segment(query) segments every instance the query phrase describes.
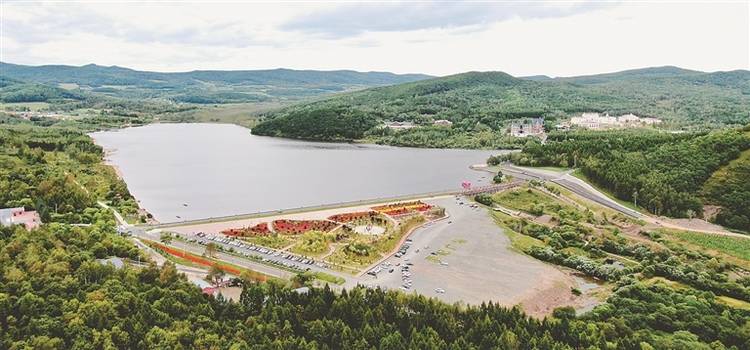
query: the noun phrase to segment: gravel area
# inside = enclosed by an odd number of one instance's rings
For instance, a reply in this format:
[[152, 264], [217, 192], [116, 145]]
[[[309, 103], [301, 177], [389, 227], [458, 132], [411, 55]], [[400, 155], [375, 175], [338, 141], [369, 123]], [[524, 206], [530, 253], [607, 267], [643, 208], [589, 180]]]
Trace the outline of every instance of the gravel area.
[[[467, 200], [451, 197], [429, 201], [429, 203], [444, 207], [449, 214], [449, 218], [429, 224], [416, 230], [410, 237], [413, 242], [404, 257], [391, 257], [383, 264], [391, 264], [375, 277], [366, 274], [359, 279], [361, 284], [401, 290], [436, 297], [447, 302], [459, 302], [470, 304], [492, 301], [508, 306], [520, 304], [530, 313], [540, 315], [548, 313], [557, 306], [569, 303], [573, 298], [569, 288], [577, 284], [569, 275], [554, 267], [512, 250], [510, 241], [489, 215], [485, 208], [472, 208]], [[407, 277], [403, 275], [401, 268], [411, 262]], [[409, 280], [413, 281], [408, 289], [403, 286]]]

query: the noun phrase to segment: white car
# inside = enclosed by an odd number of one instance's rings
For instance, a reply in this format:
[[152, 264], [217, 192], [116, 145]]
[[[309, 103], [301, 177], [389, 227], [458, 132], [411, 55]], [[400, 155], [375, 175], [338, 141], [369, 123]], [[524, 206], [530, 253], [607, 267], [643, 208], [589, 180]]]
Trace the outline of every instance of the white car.
[[445, 290], [441, 288], [437, 288], [436, 287], [435, 292], [441, 294], [445, 293]]

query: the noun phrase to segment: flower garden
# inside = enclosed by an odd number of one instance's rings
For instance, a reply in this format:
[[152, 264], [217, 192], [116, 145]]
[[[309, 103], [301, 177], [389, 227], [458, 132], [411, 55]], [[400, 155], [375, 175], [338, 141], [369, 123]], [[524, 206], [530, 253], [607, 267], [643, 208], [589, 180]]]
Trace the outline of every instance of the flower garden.
[[179, 259], [183, 259], [192, 264], [198, 265], [206, 267], [216, 266], [227, 273], [237, 276], [244, 274], [248, 276], [259, 282], [265, 282], [270, 277], [262, 273], [219, 262], [217, 260], [200, 256], [167, 246], [156, 242], [144, 240], [144, 242], [154, 249], [167, 255], [175, 257]]
[[286, 249], [296, 254], [323, 260], [332, 265], [349, 270], [360, 270], [379, 260], [394, 249], [404, 235], [424, 222], [442, 216], [440, 208], [418, 201], [411, 201], [375, 206], [370, 210], [335, 214], [319, 220], [301, 220], [279, 219], [269, 222], [262, 222], [249, 227], [228, 229], [220, 233], [241, 238], [255, 244], [277, 249]]
[[325, 220], [273, 220], [272, 225], [275, 233], [289, 235], [298, 235], [310, 231], [320, 231], [327, 232], [335, 228], [338, 224], [334, 222]]
[[393, 217], [397, 217], [405, 215], [420, 213], [424, 212], [432, 208], [432, 206], [428, 204], [424, 203], [420, 201], [414, 201], [410, 202], [406, 202], [389, 204], [373, 207], [372, 209], [380, 213]]
[[229, 236], [241, 237], [256, 236], [267, 236], [271, 234], [271, 232], [266, 222], [262, 222], [251, 227], [236, 229], [229, 229], [220, 232], [223, 234]]

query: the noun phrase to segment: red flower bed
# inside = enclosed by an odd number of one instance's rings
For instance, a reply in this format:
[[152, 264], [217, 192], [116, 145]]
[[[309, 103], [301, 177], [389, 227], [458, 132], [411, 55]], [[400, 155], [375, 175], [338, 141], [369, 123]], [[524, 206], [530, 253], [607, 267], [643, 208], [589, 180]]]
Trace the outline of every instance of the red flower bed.
[[345, 223], [360, 219], [367, 218], [372, 219], [378, 215], [378, 213], [374, 211], [368, 211], [366, 212], [357, 212], [337, 214], [328, 217], [329, 220], [338, 222]]
[[274, 231], [280, 234], [298, 235], [312, 230], [328, 232], [337, 226], [337, 224], [331, 221], [321, 220], [274, 220], [272, 223]]
[[237, 236], [241, 237], [254, 236], [265, 236], [271, 233], [266, 222], [262, 222], [251, 227], [242, 228], [238, 229], [228, 229], [220, 232], [223, 234], [229, 236]]
[[[203, 257], [167, 246], [153, 242], [148, 243], [154, 248], [159, 249], [171, 255], [183, 258], [197, 264], [210, 267], [215, 265], [222, 270], [228, 273], [239, 276], [243, 271], [235, 267], [219, 263]], [[253, 275], [256, 280], [261, 281], [267, 280], [265, 275], [254, 273]], [[251, 272], [250, 270], [246, 270]]]

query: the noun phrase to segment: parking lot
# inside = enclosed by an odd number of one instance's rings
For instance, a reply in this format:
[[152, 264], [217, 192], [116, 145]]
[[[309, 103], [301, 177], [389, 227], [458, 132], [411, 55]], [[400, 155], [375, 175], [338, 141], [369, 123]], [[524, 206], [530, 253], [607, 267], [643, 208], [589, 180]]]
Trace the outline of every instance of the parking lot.
[[221, 235], [199, 232], [192, 234], [175, 234], [181, 239], [186, 241], [191, 244], [197, 244], [205, 246], [209, 243], [213, 243], [220, 247], [226, 252], [233, 253], [253, 260], [257, 260], [264, 263], [299, 272], [312, 270], [330, 273], [336, 273], [328, 269], [325, 263], [307, 257], [258, 246], [246, 243], [232, 237], [228, 237]]
[[485, 208], [476, 207], [462, 198], [449, 197], [428, 202], [446, 208], [450, 218], [430, 223], [416, 230], [410, 237], [408, 248], [386, 260], [375, 269], [377, 273], [365, 274], [359, 279], [361, 284], [384, 287], [436, 297], [448, 302], [463, 302], [469, 304], [493, 301], [509, 306], [521, 303], [526, 308], [541, 312], [570, 299], [570, 289], [575, 283], [571, 277], [554, 267], [512, 250], [509, 239], [494, 222]]

